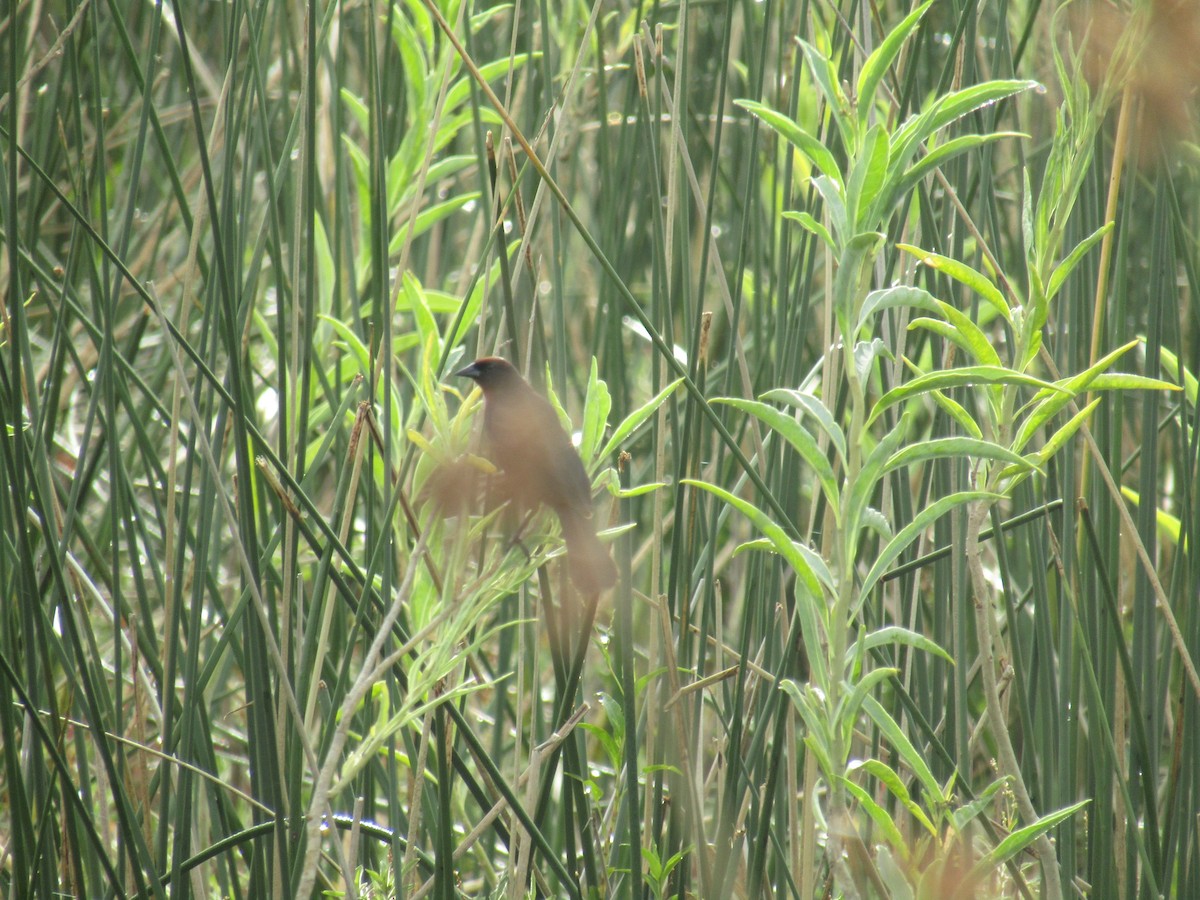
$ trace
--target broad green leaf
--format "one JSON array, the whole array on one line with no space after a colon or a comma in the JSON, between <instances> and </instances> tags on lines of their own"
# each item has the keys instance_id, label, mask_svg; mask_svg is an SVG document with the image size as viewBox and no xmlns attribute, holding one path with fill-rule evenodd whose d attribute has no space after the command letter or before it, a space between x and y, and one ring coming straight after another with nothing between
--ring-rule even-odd
<instances>
[{"instance_id":1,"label":"broad green leaf","mask_svg":"<svg viewBox=\"0 0 1200 900\"><path fill-rule=\"evenodd\" d=\"M868 454L850 488L846 519L841 523L848 540L847 557L853 559L856 555L864 514L882 476L887 459L899 448L905 437L908 427L908 419L904 416L892 429L886 433L878 445Z\"/></svg>"},{"instance_id":2,"label":"broad green leaf","mask_svg":"<svg viewBox=\"0 0 1200 900\"><path fill-rule=\"evenodd\" d=\"M853 732L859 721L859 712L865 698L873 694L876 687L882 682L898 674L898 669L886 667L869 670L855 685L846 684L842 696L842 701L834 713L833 719L835 723L840 723L843 733L844 746L850 746L853 738Z\"/></svg>"},{"instance_id":3,"label":"broad green leaf","mask_svg":"<svg viewBox=\"0 0 1200 900\"><path fill-rule=\"evenodd\" d=\"M764 512L752 503L710 483L692 479L683 479L680 483L707 491L739 511L754 524L759 531L766 536L776 551L787 561L813 597L823 597L821 585L806 556L797 550L795 543L787 534L782 527L777 524Z\"/></svg>"},{"instance_id":4,"label":"broad green leaf","mask_svg":"<svg viewBox=\"0 0 1200 900\"><path fill-rule=\"evenodd\" d=\"M972 868L966 880L967 884L972 884L985 877L995 868L1025 850L1039 837L1079 811L1092 801L1085 799L1041 818L1036 822L1018 829L1007 836L994 848L980 859Z\"/></svg>"},{"instance_id":5,"label":"broad green leaf","mask_svg":"<svg viewBox=\"0 0 1200 900\"><path fill-rule=\"evenodd\" d=\"M903 528L881 551L865 577L861 588L859 604L863 603L879 580L891 565L923 531L944 514L954 508L973 501L998 501L1004 499L1002 495L981 491L967 491L955 493L942 498L919 511L910 523Z\"/></svg>"},{"instance_id":6,"label":"broad green leaf","mask_svg":"<svg viewBox=\"0 0 1200 900\"><path fill-rule=\"evenodd\" d=\"M954 138L938 146L916 162L895 180L893 189L896 195L902 197L908 194L924 177L954 158L976 148L997 140L1013 137L1018 138L1028 138L1025 134L1017 132L995 132L985 135L970 134Z\"/></svg>"},{"instance_id":7,"label":"broad green leaf","mask_svg":"<svg viewBox=\"0 0 1200 900\"><path fill-rule=\"evenodd\" d=\"M1043 380L1002 367L990 366L971 366L921 375L889 391L877 401L868 420L868 425L887 409L896 404L933 390L941 390L974 385L1015 385L1041 389L1045 388L1064 393L1061 388Z\"/></svg>"},{"instance_id":8,"label":"broad green leaf","mask_svg":"<svg viewBox=\"0 0 1200 900\"><path fill-rule=\"evenodd\" d=\"M920 309L936 314L940 314L940 309L934 297L926 290L912 286L900 285L884 289L871 291L866 297L858 315L853 334L856 337L869 319L887 309L905 307Z\"/></svg>"},{"instance_id":9,"label":"broad green leaf","mask_svg":"<svg viewBox=\"0 0 1200 900\"><path fill-rule=\"evenodd\" d=\"M1109 222L1097 229L1090 235L1079 242L1067 257L1053 271L1046 285L1047 300L1051 300L1057 293L1063 283L1079 262L1090 250L1097 243L1114 227L1115 222Z\"/></svg>"},{"instance_id":10,"label":"broad green leaf","mask_svg":"<svg viewBox=\"0 0 1200 900\"><path fill-rule=\"evenodd\" d=\"M652 482L644 484L626 488L615 488L610 492L615 496L623 499L637 497L668 486L668 482Z\"/></svg>"},{"instance_id":11,"label":"broad green leaf","mask_svg":"<svg viewBox=\"0 0 1200 900\"><path fill-rule=\"evenodd\" d=\"M1104 371L1138 343L1136 339L1109 353L1083 371L1056 382L1058 392L1039 391L1030 402L1035 408L1025 419L1018 431L1013 446L1019 452L1036 432L1076 397L1088 390L1098 390L1097 382Z\"/></svg>"},{"instance_id":12,"label":"broad green leaf","mask_svg":"<svg viewBox=\"0 0 1200 900\"><path fill-rule=\"evenodd\" d=\"M1025 469L1037 469L1034 464L1020 455L994 442L961 436L931 439L910 445L899 451L888 460L884 471L891 471L898 468L936 458L989 459L1006 463Z\"/></svg>"},{"instance_id":13,"label":"broad green leaf","mask_svg":"<svg viewBox=\"0 0 1200 900\"><path fill-rule=\"evenodd\" d=\"M845 146L852 155L859 149L855 126L851 119L852 111L848 100L841 88L838 73L832 61L812 45L796 37L801 48L809 69L828 106L828 111L839 132Z\"/></svg>"},{"instance_id":14,"label":"broad green leaf","mask_svg":"<svg viewBox=\"0 0 1200 900\"><path fill-rule=\"evenodd\" d=\"M947 662L954 666L954 659L936 642L924 635L901 626L886 626L871 632L850 646L847 656L855 656L859 642L867 650L897 644L901 644L939 656Z\"/></svg>"},{"instance_id":15,"label":"broad green leaf","mask_svg":"<svg viewBox=\"0 0 1200 900\"><path fill-rule=\"evenodd\" d=\"M830 178L840 187L841 183L841 173L833 154L819 141L793 120L763 104L750 100L735 100L734 103L757 117L807 157L820 172Z\"/></svg>"},{"instance_id":16,"label":"broad green leaf","mask_svg":"<svg viewBox=\"0 0 1200 900\"><path fill-rule=\"evenodd\" d=\"M874 759L868 759L859 763L850 765L877 779L930 834L936 836L937 830L923 810L911 797L902 779L892 768L882 761ZM938 801L942 795L940 794L932 800Z\"/></svg>"},{"instance_id":17,"label":"broad green leaf","mask_svg":"<svg viewBox=\"0 0 1200 900\"><path fill-rule=\"evenodd\" d=\"M924 757L913 745L900 727L882 705L871 696L864 698L863 708L885 737L916 776L929 798L936 803L945 803L947 798L943 797L940 786L928 767Z\"/></svg>"},{"instance_id":18,"label":"broad green leaf","mask_svg":"<svg viewBox=\"0 0 1200 900\"><path fill-rule=\"evenodd\" d=\"M868 341L861 341L855 344L853 354L856 376L860 384L867 385L874 368L874 362L880 355L888 359L893 359L889 346L879 338L875 338Z\"/></svg>"},{"instance_id":19,"label":"broad green leaf","mask_svg":"<svg viewBox=\"0 0 1200 900\"><path fill-rule=\"evenodd\" d=\"M920 144L936 132L971 112L1036 86L1036 81L994 80L972 86L943 96L935 100L922 112L906 121L896 132L893 138L892 164L894 173L905 170Z\"/></svg>"},{"instance_id":20,"label":"broad green leaf","mask_svg":"<svg viewBox=\"0 0 1200 900\"><path fill-rule=\"evenodd\" d=\"M414 237L418 236L429 230L433 225L458 211L468 204L479 199L479 192L468 192L445 201L425 208L417 216L411 232ZM390 242L388 250L389 254L397 254L408 237L409 231L406 220L404 225L397 229Z\"/></svg>"},{"instance_id":21,"label":"broad green leaf","mask_svg":"<svg viewBox=\"0 0 1200 900\"><path fill-rule=\"evenodd\" d=\"M911 321L908 326L910 330L920 328L933 333L960 348L972 358L972 364L1000 366L1002 362L983 334L976 328L962 330L944 320L920 317Z\"/></svg>"},{"instance_id":22,"label":"broad green leaf","mask_svg":"<svg viewBox=\"0 0 1200 900\"><path fill-rule=\"evenodd\" d=\"M970 352L980 364L1000 366L1001 361L989 339L971 318L950 304L938 300L939 307L944 317L962 337L964 348Z\"/></svg>"},{"instance_id":23,"label":"broad green leaf","mask_svg":"<svg viewBox=\"0 0 1200 900\"><path fill-rule=\"evenodd\" d=\"M1088 389L1092 391L1109 390L1162 390L1176 392L1183 390L1179 385L1159 379L1141 375L1116 372L1118 373L1104 373L1097 376Z\"/></svg>"},{"instance_id":24,"label":"broad green leaf","mask_svg":"<svg viewBox=\"0 0 1200 900\"><path fill-rule=\"evenodd\" d=\"M1097 398L1088 404L1052 435L1045 445L1037 451L1034 457L1044 466L1064 445L1087 420L1100 402L1102 398Z\"/></svg>"},{"instance_id":25,"label":"broad green leaf","mask_svg":"<svg viewBox=\"0 0 1200 900\"><path fill-rule=\"evenodd\" d=\"M802 685L790 679L785 679L781 684L781 689L790 696L797 710L803 719L815 747L818 751L818 758L827 778L832 778L835 774L828 753L828 748L832 743L832 736L828 729L827 717L822 703L811 683Z\"/></svg>"},{"instance_id":26,"label":"broad green leaf","mask_svg":"<svg viewBox=\"0 0 1200 900\"><path fill-rule=\"evenodd\" d=\"M402 291L407 308L412 312L417 332L423 344L430 341L435 354L440 356L441 344L436 320L425 299L423 288L412 271L405 271L402 276Z\"/></svg>"},{"instance_id":27,"label":"broad green leaf","mask_svg":"<svg viewBox=\"0 0 1200 900\"><path fill-rule=\"evenodd\" d=\"M809 213L800 211L783 211L782 216L786 219L796 222L820 239L826 245L829 250L836 252L836 246L828 230Z\"/></svg>"},{"instance_id":28,"label":"broad green leaf","mask_svg":"<svg viewBox=\"0 0 1200 900\"><path fill-rule=\"evenodd\" d=\"M995 802L995 795L1006 787L1009 780L1006 776L995 780L974 799L949 812L956 831L963 832L972 820L982 813L992 808Z\"/></svg>"},{"instance_id":29,"label":"broad green leaf","mask_svg":"<svg viewBox=\"0 0 1200 900\"><path fill-rule=\"evenodd\" d=\"M923 250L912 245L900 243L896 247L917 257L921 263L937 270L970 288L999 312L1011 324L1012 317L1010 308L1002 293L989 278L961 261Z\"/></svg>"},{"instance_id":30,"label":"broad green leaf","mask_svg":"<svg viewBox=\"0 0 1200 900\"><path fill-rule=\"evenodd\" d=\"M317 317L330 325L339 336L358 363L360 374L367 375L371 372L369 351L357 334L350 326L331 316L321 314Z\"/></svg>"},{"instance_id":31,"label":"broad green leaf","mask_svg":"<svg viewBox=\"0 0 1200 900\"><path fill-rule=\"evenodd\" d=\"M878 226L875 215L868 213L886 178L888 168L889 140L882 125L876 124L867 132L858 158L851 171L847 182L846 197L848 217L856 229L863 228L870 229ZM884 210L878 218L883 218Z\"/></svg>"},{"instance_id":32,"label":"broad green leaf","mask_svg":"<svg viewBox=\"0 0 1200 900\"><path fill-rule=\"evenodd\" d=\"M847 778L839 776L839 780L845 789L858 803L870 818L887 846L893 847L900 851L903 858L908 861L910 854L904 838L889 814L864 789Z\"/></svg>"},{"instance_id":33,"label":"broad green leaf","mask_svg":"<svg viewBox=\"0 0 1200 900\"><path fill-rule=\"evenodd\" d=\"M910 35L934 0L927 0L901 21L884 39L868 57L864 62L857 81L856 90L857 113L860 129L865 129L869 115L874 105L875 95L879 85Z\"/></svg>"},{"instance_id":34,"label":"broad green leaf","mask_svg":"<svg viewBox=\"0 0 1200 900\"><path fill-rule=\"evenodd\" d=\"M818 579L827 589L831 595L836 594L836 586L832 575L824 559L810 548L798 541L792 541L793 545L796 551L805 557ZM752 550L772 552L778 552L773 542L766 538L760 538L744 542L736 547L733 553L735 557L746 551Z\"/></svg>"},{"instance_id":35,"label":"broad green leaf","mask_svg":"<svg viewBox=\"0 0 1200 900\"><path fill-rule=\"evenodd\" d=\"M832 234L835 245L839 254L844 244L848 243L851 235L851 230L848 220L840 182L825 175L820 175L812 180L813 186L821 196L824 202L827 215L833 230Z\"/></svg>"},{"instance_id":36,"label":"broad green leaf","mask_svg":"<svg viewBox=\"0 0 1200 900\"><path fill-rule=\"evenodd\" d=\"M970 436L982 440L983 433L979 426L963 406L942 392L934 390L931 395L940 408L948 415Z\"/></svg>"},{"instance_id":37,"label":"broad green leaf","mask_svg":"<svg viewBox=\"0 0 1200 900\"><path fill-rule=\"evenodd\" d=\"M873 531L885 542L891 540L894 534L889 522L882 512L868 505L862 512L860 519L861 528Z\"/></svg>"},{"instance_id":38,"label":"broad green leaf","mask_svg":"<svg viewBox=\"0 0 1200 900\"><path fill-rule=\"evenodd\" d=\"M892 900L917 900L909 881L909 877L906 872L893 857L890 848L886 846L877 846L875 863L884 886ZM909 853L906 849L902 854L907 858Z\"/></svg>"},{"instance_id":39,"label":"broad green leaf","mask_svg":"<svg viewBox=\"0 0 1200 900\"><path fill-rule=\"evenodd\" d=\"M834 303L839 326L844 334L849 335L851 322L858 314L859 301L878 251L885 238L882 233L870 231L856 234L847 243L839 259L833 287Z\"/></svg>"},{"instance_id":40,"label":"broad green leaf","mask_svg":"<svg viewBox=\"0 0 1200 900\"><path fill-rule=\"evenodd\" d=\"M580 446L580 455L587 465L595 458L595 453L603 437L611 407L611 397L605 382L598 377L597 360L593 356L585 399L584 416Z\"/></svg>"},{"instance_id":41,"label":"broad green leaf","mask_svg":"<svg viewBox=\"0 0 1200 900\"><path fill-rule=\"evenodd\" d=\"M754 416L780 435L795 449L814 471L832 510L840 510L840 494L832 466L810 432L790 414L762 402L738 398L720 398L712 402L730 405Z\"/></svg>"},{"instance_id":42,"label":"broad green leaf","mask_svg":"<svg viewBox=\"0 0 1200 900\"><path fill-rule=\"evenodd\" d=\"M479 72L484 80L490 82L505 76L510 72L522 68L531 60L539 60L542 55L540 51L532 53L518 53L511 57L505 57L479 66ZM447 89L444 105L446 112L455 110L469 100L472 85L476 83L473 77L463 77Z\"/></svg>"},{"instance_id":43,"label":"broad green leaf","mask_svg":"<svg viewBox=\"0 0 1200 900\"><path fill-rule=\"evenodd\" d=\"M426 300L430 310L436 314L452 314L458 311L462 303L461 299L456 296L440 290L433 290L426 288L424 291Z\"/></svg>"},{"instance_id":44,"label":"broad green leaf","mask_svg":"<svg viewBox=\"0 0 1200 900\"><path fill-rule=\"evenodd\" d=\"M764 393L759 399L769 402L780 402L788 404L813 416L831 441L844 463L846 459L846 443L844 433L822 401L814 395L805 391L783 388L778 388Z\"/></svg>"},{"instance_id":45,"label":"broad green leaf","mask_svg":"<svg viewBox=\"0 0 1200 900\"><path fill-rule=\"evenodd\" d=\"M683 382L682 378L671 382L645 404L632 412L622 422L617 425L608 441L598 455L602 458L606 459L654 413L658 408Z\"/></svg>"}]
</instances>

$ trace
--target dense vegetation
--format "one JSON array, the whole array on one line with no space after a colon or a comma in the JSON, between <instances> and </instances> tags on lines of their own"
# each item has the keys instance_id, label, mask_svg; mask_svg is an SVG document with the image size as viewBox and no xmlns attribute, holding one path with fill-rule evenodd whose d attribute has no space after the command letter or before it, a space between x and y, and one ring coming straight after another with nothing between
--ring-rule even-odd
<instances>
[{"instance_id":1,"label":"dense vegetation","mask_svg":"<svg viewBox=\"0 0 1200 900\"><path fill-rule=\"evenodd\" d=\"M138 4L20 0L0 11L0 885L4 896L739 897L1200 896L1200 586L1197 405L1200 13L1193 0L869 2L497 3L450 0ZM568 580L555 516L518 520L497 498L475 391L452 371L491 353L509 358L557 403L597 489L596 519L622 573L613 592L581 597Z\"/></svg>"}]
</instances>

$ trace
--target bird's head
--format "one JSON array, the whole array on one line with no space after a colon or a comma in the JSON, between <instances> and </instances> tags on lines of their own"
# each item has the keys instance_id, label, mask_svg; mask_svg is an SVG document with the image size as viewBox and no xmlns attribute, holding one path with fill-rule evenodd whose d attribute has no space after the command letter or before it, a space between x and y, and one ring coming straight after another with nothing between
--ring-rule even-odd
<instances>
[{"instance_id":1,"label":"bird's head","mask_svg":"<svg viewBox=\"0 0 1200 900\"><path fill-rule=\"evenodd\" d=\"M522 378L515 368L506 360L496 357L485 357L478 359L468 366L454 373L456 377L464 377L475 381L486 394L490 389L500 387L506 384L513 384L522 382Z\"/></svg>"}]
</instances>

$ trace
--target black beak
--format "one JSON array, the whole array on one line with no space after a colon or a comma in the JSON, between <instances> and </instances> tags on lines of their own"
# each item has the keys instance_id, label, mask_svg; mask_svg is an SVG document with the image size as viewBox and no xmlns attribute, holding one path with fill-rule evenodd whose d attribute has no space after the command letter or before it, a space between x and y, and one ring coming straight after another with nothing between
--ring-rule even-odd
<instances>
[{"instance_id":1,"label":"black beak","mask_svg":"<svg viewBox=\"0 0 1200 900\"><path fill-rule=\"evenodd\" d=\"M472 364L454 373L453 372L454 377L462 377L476 380L480 377L482 373L478 366L474 362Z\"/></svg>"}]
</instances>

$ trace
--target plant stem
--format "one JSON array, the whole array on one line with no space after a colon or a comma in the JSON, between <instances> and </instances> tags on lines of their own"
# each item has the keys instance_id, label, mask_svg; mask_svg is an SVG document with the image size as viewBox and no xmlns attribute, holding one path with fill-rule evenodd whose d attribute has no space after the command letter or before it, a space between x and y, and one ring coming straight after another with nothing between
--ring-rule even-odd
<instances>
[{"instance_id":1,"label":"plant stem","mask_svg":"<svg viewBox=\"0 0 1200 900\"><path fill-rule=\"evenodd\" d=\"M1019 766L1003 714L996 677L995 633L990 592L983 571L979 535L989 516L990 504L983 502L972 505L968 519L966 538L966 555L973 591L987 712L997 749L998 762L1001 773L1009 778L1021 817L1029 825L1040 818L1032 803ZM1034 841L1033 848L1043 868L1043 883L1042 896L1049 900L1062 900L1061 881L1055 849L1047 834L1043 833Z\"/></svg>"}]
</instances>

